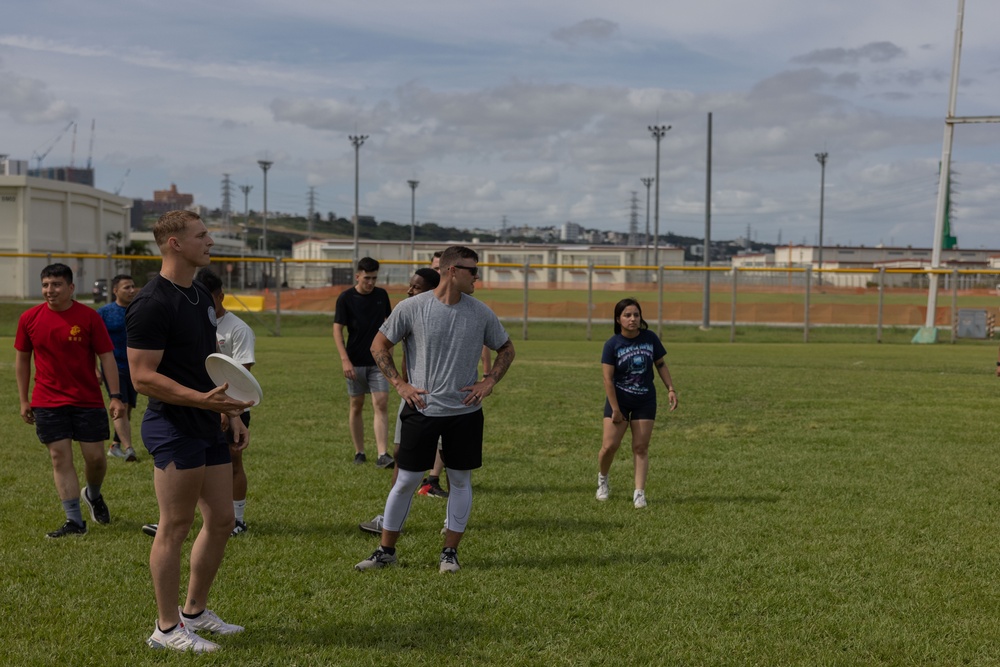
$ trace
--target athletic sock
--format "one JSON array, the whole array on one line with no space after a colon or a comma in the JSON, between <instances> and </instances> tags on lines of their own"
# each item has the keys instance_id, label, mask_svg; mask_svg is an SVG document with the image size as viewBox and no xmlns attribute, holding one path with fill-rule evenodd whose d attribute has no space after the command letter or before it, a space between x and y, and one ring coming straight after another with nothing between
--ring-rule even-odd
<instances>
[{"instance_id":1,"label":"athletic sock","mask_svg":"<svg viewBox=\"0 0 1000 667\"><path fill-rule=\"evenodd\" d=\"M202 610L202 611L198 613L193 615L189 615L186 613L182 611L181 614L183 618L191 620L195 619L199 617L203 614L205 610Z\"/></svg>"},{"instance_id":2,"label":"athletic sock","mask_svg":"<svg viewBox=\"0 0 1000 667\"><path fill-rule=\"evenodd\" d=\"M69 500L65 500L61 503L65 513L67 520L72 521L78 525L83 526L84 524L79 498L74 498Z\"/></svg>"},{"instance_id":3,"label":"athletic sock","mask_svg":"<svg viewBox=\"0 0 1000 667\"><path fill-rule=\"evenodd\" d=\"M391 547L381 546L380 544L380 549L385 553L389 555L394 555L396 551L396 547Z\"/></svg>"},{"instance_id":4,"label":"athletic sock","mask_svg":"<svg viewBox=\"0 0 1000 667\"><path fill-rule=\"evenodd\" d=\"M439 486L440 484L440 477L438 476L428 476L426 479L426 483Z\"/></svg>"},{"instance_id":5,"label":"athletic sock","mask_svg":"<svg viewBox=\"0 0 1000 667\"><path fill-rule=\"evenodd\" d=\"M179 624L175 624L175 625L166 630L161 629L160 627L160 631L164 634L168 634L177 628ZM157 626L159 629L159 626L157 622Z\"/></svg>"},{"instance_id":6,"label":"athletic sock","mask_svg":"<svg viewBox=\"0 0 1000 667\"><path fill-rule=\"evenodd\" d=\"M236 522L237 521L242 523L244 521L244 517L246 504L246 500L238 500L240 501L234 500L233 504Z\"/></svg>"},{"instance_id":7,"label":"athletic sock","mask_svg":"<svg viewBox=\"0 0 1000 667\"><path fill-rule=\"evenodd\" d=\"M97 484L95 485L88 482L86 487L87 491L87 495L88 499L92 501L97 499L101 497L101 484Z\"/></svg>"}]
</instances>

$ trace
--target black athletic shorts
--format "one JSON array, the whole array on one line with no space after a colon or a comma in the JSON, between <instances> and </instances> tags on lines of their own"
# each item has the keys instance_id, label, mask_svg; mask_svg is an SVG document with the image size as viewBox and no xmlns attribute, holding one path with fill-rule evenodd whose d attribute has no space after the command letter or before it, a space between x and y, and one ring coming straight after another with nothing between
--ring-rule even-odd
<instances>
[{"instance_id":1,"label":"black athletic shorts","mask_svg":"<svg viewBox=\"0 0 1000 667\"><path fill-rule=\"evenodd\" d=\"M641 399L637 400L631 397L623 397L620 393L617 397L620 409L626 420L630 421L637 420L655 420L657 409L657 405L655 395L651 398ZM612 409L609 401L606 400L604 410L604 418L612 418Z\"/></svg>"},{"instance_id":2,"label":"black athletic shorts","mask_svg":"<svg viewBox=\"0 0 1000 667\"><path fill-rule=\"evenodd\" d=\"M440 437L442 456L446 467L457 470L472 470L482 467L482 452L484 419L482 408L469 413L453 416L431 417L425 415L406 404L400 415L402 430L396 464L400 469L415 472L423 472L433 467Z\"/></svg>"},{"instance_id":3,"label":"black athletic shorts","mask_svg":"<svg viewBox=\"0 0 1000 667\"><path fill-rule=\"evenodd\" d=\"M118 371L120 392L123 396L123 403L134 409L136 407L138 394L131 380L130 371L126 369L121 369L116 367ZM107 383L107 377L102 373L102 381L107 392L111 393Z\"/></svg>"},{"instance_id":4,"label":"black athletic shorts","mask_svg":"<svg viewBox=\"0 0 1000 667\"><path fill-rule=\"evenodd\" d=\"M172 461L175 465L176 469L180 470L231 463L231 455L227 443L216 435L211 438L199 438L186 435L179 431L174 424L157 412L147 409L142 422L141 433L144 445L154 460L154 465L161 470L167 468Z\"/></svg>"},{"instance_id":5,"label":"black athletic shorts","mask_svg":"<svg viewBox=\"0 0 1000 667\"><path fill-rule=\"evenodd\" d=\"M109 437L108 413L102 408L84 408L69 406L63 406L52 408L32 408L35 420L36 434L42 444L46 444L67 439L85 443L106 441Z\"/></svg>"}]
</instances>

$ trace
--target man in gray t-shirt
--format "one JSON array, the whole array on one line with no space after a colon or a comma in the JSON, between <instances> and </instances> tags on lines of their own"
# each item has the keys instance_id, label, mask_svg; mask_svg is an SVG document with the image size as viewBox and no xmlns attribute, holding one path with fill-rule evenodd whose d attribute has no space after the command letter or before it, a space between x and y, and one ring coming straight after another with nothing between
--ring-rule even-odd
<instances>
[{"instance_id":1,"label":"man in gray t-shirt","mask_svg":"<svg viewBox=\"0 0 1000 667\"><path fill-rule=\"evenodd\" d=\"M440 561L440 572L458 572L457 548L466 527L472 503L471 471L482 466L483 401L507 371L514 358L514 349L500 321L488 307L472 297L478 272L478 254L464 246L451 246L441 255L441 281L436 289L402 301L379 330L371 347L375 362L405 402L401 417L402 423L397 480L387 498L380 546L370 557L355 566L359 570L379 568L396 563L395 546L409 510L410 502L426 471L433 465L439 436L449 482L449 493L445 539ZM404 339L407 346L408 383L399 376L391 355L392 348ZM477 382L478 365L483 345L498 352L492 370Z\"/></svg>"}]
</instances>

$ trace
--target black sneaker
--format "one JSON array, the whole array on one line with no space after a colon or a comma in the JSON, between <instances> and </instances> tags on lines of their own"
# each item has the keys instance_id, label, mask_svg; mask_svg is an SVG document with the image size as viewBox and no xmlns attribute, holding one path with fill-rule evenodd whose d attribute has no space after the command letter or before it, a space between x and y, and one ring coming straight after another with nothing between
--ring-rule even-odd
<instances>
[{"instance_id":1,"label":"black sneaker","mask_svg":"<svg viewBox=\"0 0 1000 667\"><path fill-rule=\"evenodd\" d=\"M239 535L248 531L247 523L237 520L235 522L234 528L231 533L231 537L235 537Z\"/></svg>"},{"instance_id":2,"label":"black sneaker","mask_svg":"<svg viewBox=\"0 0 1000 667\"><path fill-rule=\"evenodd\" d=\"M86 522L82 526L68 519L61 528L46 534L46 538L59 538L67 536L81 536L87 534Z\"/></svg>"},{"instance_id":3,"label":"black sneaker","mask_svg":"<svg viewBox=\"0 0 1000 667\"><path fill-rule=\"evenodd\" d=\"M376 467L382 469L392 469L394 466L394 462L393 457L386 453L379 456L376 461Z\"/></svg>"},{"instance_id":4,"label":"black sneaker","mask_svg":"<svg viewBox=\"0 0 1000 667\"><path fill-rule=\"evenodd\" d=\"M356 453L354 459L354 464L359 465L366 463L366 455L363 453Z\"/></svg>"},{"instance_id":5,"label":"black sneaker","mask_svg":"<svg viewBox=\"0 0 1000 667\"><path fill-rule=\"evenodd\" d=\"M109 524L111 520L109 510L104 500L102 495L92 501L89 499L87 490L85 487L81 494L81 499L90 511L93 520L101 524Z\"/></svg>"},{"instance_id":6,"label":"black sneaker","mask_svg":"<svg viewBox=\"0 0 1000 667\"><path fill-rule=\"evenodd\" d=\"M158 523L147 523L142 526L141 531L145 534L151 537L155 537L157 533L158 527Z\"/></svg>"}]
</instances>

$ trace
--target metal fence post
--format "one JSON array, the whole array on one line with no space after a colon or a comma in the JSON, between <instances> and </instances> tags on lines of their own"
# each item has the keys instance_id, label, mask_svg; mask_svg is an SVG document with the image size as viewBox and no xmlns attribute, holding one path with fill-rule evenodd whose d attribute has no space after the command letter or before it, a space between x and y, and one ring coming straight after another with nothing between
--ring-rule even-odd
<instances>
[{"instance_id":1,"label":"metal fence post","mask_svg":"<svg viewBox=\"0 0 1000 667\"><path fill-rule=\"evenodd\" d=\"M275 281L276 310L275 311L275 336L280 337L281 333L280 329L281 325L281 296L282 282L280 279ZM280 258L275 257L275 275L280 277L283 264Z\"/></svg>"},{"instance_id":2,"label":"metal fence post","mask_svg":"<svg viewBox=\"0 0 1000 667\"><path fill-rule=\"evenodd\" d=\"M957 267L952 271L952 293L951 316L951 343L954 344L957 340L957 326L958 322L957 318L958 306L958 280L959 276Z\"/></svg>"},{"instance_id":3,"label":"metal fence post","mask_svg":"<svg viewBox=\"0 0 1000 667\"><path fill-rule=\"evenodd\" d=\"M592 341L592 322L593 300L593 286L594 264L592 259L588 263L588 291L587 314L587 320L586 341Z\"/></svg>"},{"instance_id":4,"label":"metal fence post","mask_svg":"<svg viewBox=\"0 0 1000 667\"><path fill-rule=\"evenodd\" d=\"M810 306L810 294L812 266L807 266L805 269L805 284L804 307L804 318L803 341L804 343L808 343L809 338Z\"/></svg>"},{"instance_id":5,"label":"metal fence post","mask_svg":"<svg viewBox=\"0 0 1000 667\"><path fill-rule=\"evenodd\" d=\"M657 321L657 336L662 339L664 301L663 294L663 267L662 266L657 266L658 298Z\"/></svg>"},{"instance_id":6,"label":"metal fence post","mask_svg":"<svg viewBox=\"0 0 1000 667\"><path fill-rule=\"evenodd\" d=\"M528 328L529 306L529 276L530 264L529 262L525 262L523 270L524 279L523 296L524 309L523 310L523 315L522 340L528 340Z\"/></svg>"},{"instance_id":7,"label":"metal fence post","mask_svg":"<svg viewBox=\"0 0 1000 667\"><path fill-rule=\"evenodd\" d=\"M737 296L738 274L737 267L733 266L731 270L732 274L731 305L731 315L730 338L730 343L735 342L737 313Z\"/></svg>"},{"instance_id":8,"label":"metal fence post","mask_svg":"<svg viewBox=\"0 0 1000 667\"><path fill-rule=\"evenodd\" d=\"M880 267L879 272L878 295L877 328L877 342L882 343L882 335L884 316L884 302L885 280L885 267Z\"/></svg>"}]
</instances>

